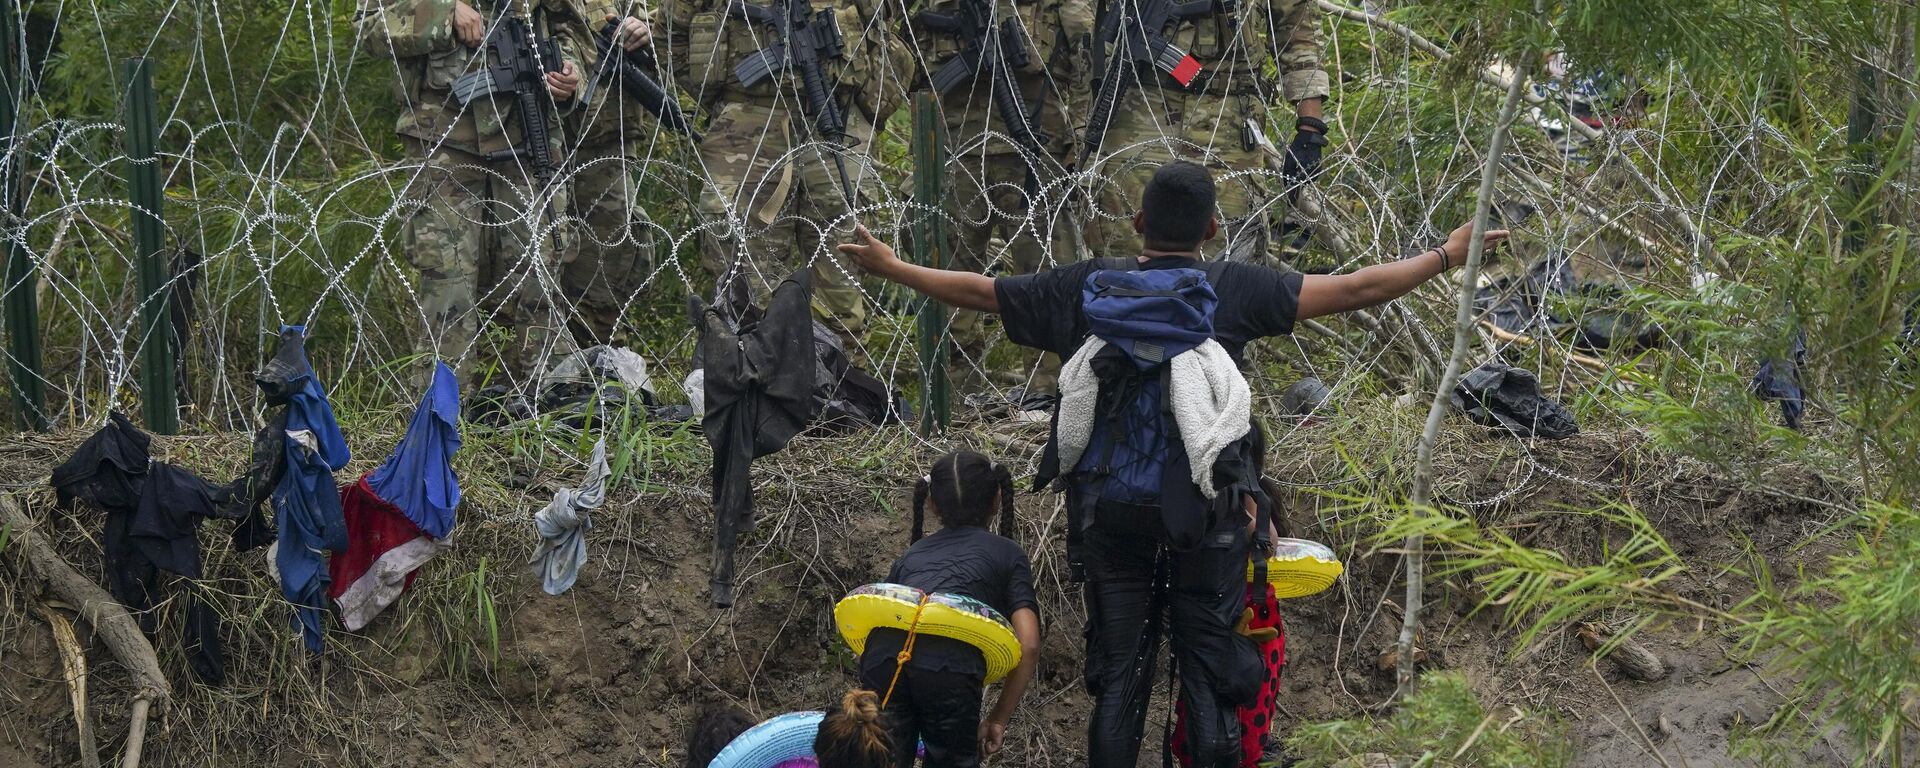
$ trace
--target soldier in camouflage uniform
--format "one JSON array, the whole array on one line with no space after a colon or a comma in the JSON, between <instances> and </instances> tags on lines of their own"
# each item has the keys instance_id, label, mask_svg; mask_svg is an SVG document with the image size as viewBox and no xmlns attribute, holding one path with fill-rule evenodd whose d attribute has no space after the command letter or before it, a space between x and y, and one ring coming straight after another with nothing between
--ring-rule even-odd
<instances>
[{"instance_id":1,"label":"soldier in camouflage uniform","mask_svg":"<svg viewBox=\"0 0 1920 768\"><path fill-rule=\"evenodd\" d=\"M811 11L831 10L845 41L844 53L835 59L822 59L825 78L848 119L841 153L815 134L805 109L806 99L798 73L776 74L748 89L734 77L734 68L754 52L780 41L770 27L751 24L726 12L730 0L662 0L655 18L667 25L667 47L658 54L710 118L697 152L705 182L697 206L703 221L700 244L703 266L717 278L741 277L765 294L788 273L811 262L815 314L855 337L864 331L866 311L855 272L834 246L850 237L854 224L845 187L853 186L856 204L865 205L880 179L866 162L877 127L897 106L908 61L904 49L881 22L884 7L880 0L812 1ZM764 5L770 0L735 0Z\"/></svg>"},{"instance_id":2,"label":"soldier in camouflage uniform","mask_svg":"<svg viewBox=\"0 0 1920 768\"><path fill-rule=\"evenodd\" d=\"M1329 79L1321 62L1321 12L1313 0L1240 0L1237 12L1172 23L1162 32L1165 40L1194 56L1202 68L1187 88L1155 69L1140 74L1137 85L1129 83L1099 147L1095 172L1104 180L1094 194L1099 207L1090 225L1089 243L1097 256L1134 253L1140 247L1131 222L1147 180L1160 165L1177 158L1203 164L1215 172L1225 239L1221 253L1232 259L1261 259L1270 249L1270 226L1280 219L1274 207L1288 187L1309 182L1318 167L1326 130L1320 106L1329 93ZM1296 123L1293 141L1285 148L1272 148L1267 127L1268 109L1278 95L1295 106ZM1284 155L1283 185L1262 171L1269 156L1277 152ZM1277 59L1278 84L1267 73Z\"/></svg>"},{"instance_id":3,"label":"soldier in camouflage uniform","mask_svg":"<svg viewBox=\"0 0 1920 768\"><path fill-rule=\"evenodd\" d=\"M567 345L545 286L565 247L566 234L554 221L556 185L541 185L525 157L488 158L523 144L526 138L510 96L482 96L463 108L450 91L457 78L486 66L484 36L508 1L542 36L584 21L572 0L482 0L477 7L456 0L364 0L355 22L360 48L367 56L392 57L397 69L396 96L404 106L396 128L410 157L422 165L408 180L402 242L405 257L421 274L415 290L428 325L418 347L443 359L460 361L464 377L473 382L488 370L477 358L484 316L497 317L511 332L498 361L515 381L538 373L556 345ZM563 52L562 72L548 74L546 112L555 162L561 157L559 114L568 108L584 71L575 53Z\"/></svg>"},{"instance_id":4,"label":"soldier in camouflage uniform","mask_svg":"<svg viewBox=\"0 0 1920 768\"><path fill-rule=\"evenodd\" d=\"M1044 157L1030 158L1008 137L1012 132L995 109L988 79L983 75L953 88L940 99L949 159L945 171L947 187L942 200L954 255L953 268L984 272L996 265L1015 275L1038 271L1051 250L1058 262L1070 241L1062 213L1067 184L1043 189L1060 178L1073 161L1075 110L1084 104L1086 58L1078 49L1093 31L1093 0L997 0L994 18L1017 18L1028 48L1028 66L1014 74L1023 102L1047 139ZM923 24L919 11L956 15L960 0L924 0L910 4L905 37L923 67L917 83L926 88L931 75L962 51L963 41ZM951 326L958 357L970 358L968 366L979 366L987 333L980 312L956 311ZM1035 373L1032 389L1050 389L1059 361L1051 360ZM1047 197L1029 201L1028 187ZM998 236L1004 248L996 252L991 242Z\"/></svg>"},{"instance_id":5,"label":"soldier in camouflage uniform","mask_svg":"<svg viewBox=\"0 0 1920 768\"><path fill-rule=\"evenodd\" d=\"M651 270L656 230L636 196L636 166L629 158L655 156L672 145L678 135L662 128L657 119L615 81L600 83L593 91L592 101L569 113L566 122L570 177L569 212L584 225L577 231L577 247L562 255L560 283L571 309L568 321L575 342L582 346L616 342L622 316ZM647 14L635 4L606 0L588 0L585 4L586 36L568 43L596 70L601 64L594 34L610 20L620 22L617 40L625 51L651 45L651 29L645 20Z\"/></svg>"}]
</instances>

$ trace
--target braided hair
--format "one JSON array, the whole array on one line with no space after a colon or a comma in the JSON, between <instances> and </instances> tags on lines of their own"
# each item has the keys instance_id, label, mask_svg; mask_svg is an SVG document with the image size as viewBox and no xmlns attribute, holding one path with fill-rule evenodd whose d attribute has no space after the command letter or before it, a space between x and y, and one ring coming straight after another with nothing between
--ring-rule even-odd
<instances>
[{"instance_id":1,"label":"braided hair","mask_svg":"<svg viewBox=\"0 0 1920 768\"><path fill-rule=\"evenodd\" d=\"M933 500L936 514L944 526L983 526L997 513L999 517L998 533L1009 538L1013 536L1015 524L1014 506L1016 493L1011 469L974 451L956 450L937 459L926 475L917 480L914 490L911 542L916 542L923 537L925 509L929 497Z\"/></svg>"},{"instance_id":2,"label":"braided hair","mask_svg":"<svg viewBox=\"0 0 1920 768\"><path fill-rule=\"evenodd\" d=\"M888 729L881 716L879 696L872 690L854 689L843 695L839 708L830 708L819 726L814 743L814 752L820 768L890 768L894 760Z\"/></svg>"}]
</instances>

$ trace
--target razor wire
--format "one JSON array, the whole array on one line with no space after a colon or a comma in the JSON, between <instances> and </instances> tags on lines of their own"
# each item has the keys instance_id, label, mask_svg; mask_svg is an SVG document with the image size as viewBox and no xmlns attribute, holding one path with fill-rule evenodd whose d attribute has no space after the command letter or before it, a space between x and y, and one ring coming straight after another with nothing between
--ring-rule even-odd
<instances>
[{"instance_id":1,"label":"razor wire","mask_svg":"<svg viewBox=\"0 0 1920 768\"><path fill-rule=\"evenodd\" d=\"M66 426L97 424L141 395L134 377L143 342L142 309L162 297L138 295L122 172L127 162L111 76L121 57L150 55L162 64L160 149L171 276L165 292L177 308L185 424L194 430L251 431L261 406L250 379L281 325L306 325L321 378L360 405L405 406L425 366L420 343L432 328L402 231L423 203L405 193L432 167L399 149L391 119L408 105L382 101L397 79L392 53L362 48L352 30L354 4L317 1L218 3L7 0L21 21L19 122L3 158L17 168L24 212L5 231L31 262L33 279L6 289L37 294L50 410ZM725 201L725 216L703 217L699 200L720 185L692 143L649 119L618 122L621 155L586 157L581 137L564 132L556 177L528 198L502 200L467 220L487 237L515 227L532 241L557 237L643 251L641 276L627 275L614 339L577 338L577 344L627 343L651 364L660 398L679 401L694 336L683 299L711 299L715 276L701 264L702 240L738 243L783 226L807 233L784 261L737 263L763 289L791 270L824 264L855 285L873 324L854 340L856 359L890 387L914 395L918 373L908 300L901 290L846 272L832 249L856 222L897 245L915 222L938 217L951 229L998 221L1004 233L971 260L988 273L1014 261L1012 239L1029 236L1043 248L1043 268L1098 254L1061 251L1067 231L1127 216L1100 204L1150 143L1186 159L1217 160L1236 117L1222 113L1205 143L1172 129L1158 139L1105 145L1084 169L1025 152L978 94L990 128L948 147L944 174L984 193L980 216L969 219L956 201L913 198L902 114L874 115L867 145L800 139L770 158L756 185ZM1763 200L1788 195L1792 181L1767 181L1757 155L1783 153L1790 141L1760 120L1714 128L1718 160L1702 180L1663 177L1656 160L1676 138L1628 105L1592 142L1568 130L1568 83L1536 85L1546 105L1527 117L1499 193L1538 214L1513 223L1529 253L1507 259L1494 276L1523 277L1537 259L1579 260L1584 279L1636 290L1686 291L1712 268L1700 244L1663 236L1682 217L1702 231L1764 235L1756 221L1718 221L1710 197L1731 184ZM1306 225L1313 236L1291 266L1339 272L1416 253L1458 223L1442 218L1465 210L1480 158L1473 121L1491 110L1462 96L1450 126L1435 127L1421 53L1372 27L1324 17L1326 66L1338 75L1328 117L1336 135L1318 181L1299 186L1271 164L1225 170L1216 182L1261 192L1250 213ZM1432 327L1458 290L1444 279L1363 319L1334 323L1334 338L1296 330L1298 342L1257 344L1256 363L1323 379L1344 398L1376 389L1363 382L1383 371L1404 376L1399 386L1416 393L1437 378L1419 373L1442 348ZM1614 308L1601 301L1531 318L1524 343L1487 337L1468 363L1504 358L1537 370L1553 396L1575 401L1604 383L1573 361L1596 352L1567 330ZM860 197L846 214L823 220L785 214L761 224L737 203L770 197L808 162L844 167ZM501 303L531 285L548 301L544 322L563 330L579 315L555 265L528 248L508 279L484 285L473 310L485 330ZM581 177L611 165L633 192L634 209L610 241L562 203ZM1035 379L1036 368L1009 369L999 332L950 362L971 388L1001 400ZM1528 455L1511 486L1492 498L1451 500L1466 507L1497 504L1541 475L1603 490L1603 479L1570 477ZM907 0L885 0L852 38L910 37ZM1047 107L1063 110L1069 131L1084 127L1088 83L1056 81L1049 70ZM939 62L917 60L905 71L879 66L879 87L901 105ZM1023 211L998 203L1018 186L990 180L989 163L1019 163L1038 182ZM1262 97L1265 139L1284 148L1292 108L1272 92ZM455 365L498 355L493 333L453 341ZM1668 202L1632 192L1620 169L1656 168L1648 180ZM451 165L508 189L525 184L489 164ZM1318 439L1311 429L1284 428L1275 444L1303 448ZM1128 105L1150 110L1164 97L1150 86L1130 89ZM775 89L775 113L802 113L791 88ZM1673 265L1655 245L1692 257ZM678 85L665 65L658 74L671 93ZM655 46L671 45L655 18Z\"/></svg>"}]
</instances>

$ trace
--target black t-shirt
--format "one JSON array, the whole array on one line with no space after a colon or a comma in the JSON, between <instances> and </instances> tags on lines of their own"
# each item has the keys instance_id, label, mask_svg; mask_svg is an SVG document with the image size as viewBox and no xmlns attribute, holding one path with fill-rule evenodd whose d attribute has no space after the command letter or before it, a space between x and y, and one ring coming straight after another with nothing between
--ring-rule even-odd
<instances>
[{"instance_id":1,"label":"black t-shirt","mask_svg":"<svg viewBox=\"0 0 1920 768\"><path fill-rule=\"evenodd\" d=\"M1113 267L1111 261L1091 260L1033 274L996 278L995 290L1005 331L1014 343L1070 357L1078 351L1088 334L1088 324L1082 306L1082 293L1088 276L1100 269ZM1245 345L1258 338L1291 334L1296 319L1302 275L1241 261L1212 265L1212 284L1219 300L1214 316L1215 338L1236 362L1241 362ZM1187 257L1159 257L1141 263L1139 269L1203 268L1203 263Z\"/></svg>"},{"instance_id":2,"label":"black t-shirt","mask_svg":"<svg viewBox=\"0 0 1920 768\"><path fill-rule=\"evenodd\" d=\"M962 595L985 603L1008 618L1020 608L1039 610L1028 557L1017 543L979 527L946 527L912 545L893 565L886 580L925 591ZM917 638L910 666L984 675L985 663L981 651L961 641L922 634ZM906 636L904 630L879 629L870 634L861 665L885 664L889 672Z\"/></svg>"}]
</instances>

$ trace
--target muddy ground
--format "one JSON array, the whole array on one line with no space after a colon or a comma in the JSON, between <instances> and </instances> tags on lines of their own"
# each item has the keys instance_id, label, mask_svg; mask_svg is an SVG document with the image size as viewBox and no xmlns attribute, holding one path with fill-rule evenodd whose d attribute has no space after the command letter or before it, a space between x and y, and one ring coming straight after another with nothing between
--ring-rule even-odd
<instances>
[{"instance_id":1,"label":"muddy ground","mask_svg":"<svg viewBox=\"0 0 1920 768\"><path fill-rule=\"evenodd\" d=\"M534 545L530 516L550 491L512 492L475 480L449 553L426 567L415 589L361 634L330 627L325 658L307 658L264 571L264 553L228 551L225 522L204 525L209 588L224 612L229 682L218 688L195 684L182 659L171 605L156 644L176 686L176 704L148 740L146 766L674 766L687 721L703 702L729 699L762 716L825 705L849 684L851 657L834 634L830 607L849 588L878 579L907 540L908 479L933 451L903 432L802 440L791 451L757 465L761 528L741 549L742 599L729 611L706 605L708 546L705 463L697 437L654 439L595 519L589 562L576 588L562 597L545 596L523 562ZM1442 462L1443 490L1528 544L1552 547L1576 563L1593 560L1621 531L1562 509L1607 500L1636 504L1694 568L1673 585L1686 597L1708 605L1731 605L1745 595L1740 577L1715 565L1743 563L1749 544L1783 575L1827 546L1801 546L1834 517L1839 491L1812 475L1772 472L1763 489L1648 450L1629 437L1600 434L1529 446L1475 432ZM1433 665L1467 673L1492 713L1517 707L1560 723L1586 766L1657 765L1648 743L1676 766L1748 765L1728 754L1730 733L1772 716L1789 684L1732 658L1730 640L1690 624L1657 626L1641 638L1673 671L1664 681L1636 682L1605 660L1595 666L1572 633L1552 630L1513 654L1516 635L1497 610L1474 612L1478 594L1459 577L1433 583L1424 639ZM1393 680L1375 664L1398 628L1399 558L1359 542L1365 509L1324 496L1339 468L1303 449L1278 474L1305 479L1288 514L1297 534L1333 543L1348 561L1348 575L1335 590L1285 604L1289 658L1278 729L1354 715L1386 699ZM999 766L1084 765L1079 600L1064 579L1060 512L1052 496L1031 496L1020 501L1021 540L1035 553L1046 631L1040 678L1017 717ZM80 765L71 704L37 586L6 569L0 592L0 766ZM99 576L99 515L54 510L44 475L83 435L65 434L0 444L0 465L15 497L82 573ZM127 721L126 678L104 647L91 646L88 708L109 761L123 743ZM164 456L219 478L240 467L244 443L227 435L161 439ZM342 480L373 466L393 441L354 436L360 458ZM1029 453L1031 431L980 442L1000 455ZM560 483L579 474L577 459L552 455L542 480ZM1838 765L1838 748L1825 745L1805 755L1808 765ZM490 472L482 454L461 459L470 479ZM1165 712L1156 705L1148 740L1155 744Z\"/></svg>"}]
</instances>

